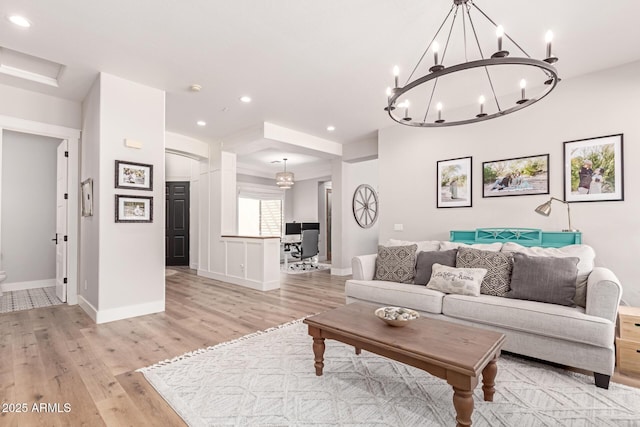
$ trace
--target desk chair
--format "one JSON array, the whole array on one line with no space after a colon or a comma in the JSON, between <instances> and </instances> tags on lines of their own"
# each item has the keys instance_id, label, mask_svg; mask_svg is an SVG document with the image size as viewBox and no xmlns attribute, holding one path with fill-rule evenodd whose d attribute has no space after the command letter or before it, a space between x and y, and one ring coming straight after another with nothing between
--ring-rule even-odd
<instances>
[{"instance_id":1,"label":"desk chair","mask_svg":"<svg viewBox=\"0 0 640 427\"><path fill-rule=\"evenodd\" d=\"M298 251L291 251L291 257L298 258L302 261L291 265L290 268L298 268L303 270L312 269L318 269L317 263L313 262L312 258L318 255L319 251L318 248L319 230L303 230L302 235L301 244L297 247L293 247ZM310 260L309 264L304 262L305 259Z\"/></svg>"}]
</instances>

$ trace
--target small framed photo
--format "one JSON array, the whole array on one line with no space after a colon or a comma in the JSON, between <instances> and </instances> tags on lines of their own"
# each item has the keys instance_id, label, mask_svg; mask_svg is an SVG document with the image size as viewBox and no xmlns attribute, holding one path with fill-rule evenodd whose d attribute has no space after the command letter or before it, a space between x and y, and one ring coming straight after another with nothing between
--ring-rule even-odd
<instances>
[{"instance_id":1,"label":"small framed photo","mask_svg":"<svg viewBox=\"0 0 640 427\"><path fill-rule=\"evenodd\" d=\"M115 160L115 188L136 189L153 191L153 167L152 165Z\"/></svg>"},{"instance_id":2,"label":"small framed photo","mask_svg":"<svg viewBox=\"0 0 640 427\"><path fill-rule=\"evenodd\" d=\"M115 223L151 223L153 219L153 197L122 195L115 195Z\"/></svg>"},{"instance_id":3,"label":"small framed photo","mask_svg":"<svg viewBox=\"0 0 640 427\"><path fill-rule=\"evenodd\" d=\"M83 217L89 217L93 215L93 182L92 178L89 178L84 181L81 184L82 203L81 204L81 213Z\"/></svg>"},{"instance_id":4,"label":"small framed photo","mask_svg":"<svg viewBox=\"0 0 640 427\"><path fill-rule=\"evenodd\" d=\"M572 141L564 142L564 197L567 202L620 201L624 200L623 171L623 134L612 135Z\"/></svg>"},{"instance_id":5,"label":"small framed photo","mask_svg":"<svg viewBox=\"0 0 640 427\"><path fill-rule=\"evenodd\" d=\"M549 154L538 155L508 159L487 162L483 162L483 198L495 197L549 194Z\"/></svg>"},{"instance_id":6,"label":"small framed photo","mask_svg":"<svg viewBox=\"0 0 640 427\"><path fill-rule=\"evenodd\" d=\"M460 158L437 161L437 208L447 208L472 207L472 157L464 157Z\"/></svg>"}]
</instances>

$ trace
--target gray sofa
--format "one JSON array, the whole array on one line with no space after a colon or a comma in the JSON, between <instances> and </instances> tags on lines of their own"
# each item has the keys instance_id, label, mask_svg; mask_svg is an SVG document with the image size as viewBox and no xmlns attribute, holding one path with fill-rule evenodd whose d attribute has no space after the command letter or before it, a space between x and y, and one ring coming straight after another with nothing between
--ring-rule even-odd
<instances>
[{"instance_id":1,"label":"gray sofa","mask_svg":"<svg viewBox=\"0 0 640 427\"><path fill-rule=\"evenodd\" d=\"M353 278L345 283L346 303L360 301L381 305L400 306L415 309L425 317L432 317L492 330L504 333L507 339L502 350L594 372L595 382L598 387L607 388L615 366L615 350L614 346L617 309L621 298L622 288L617 278L609 269L593 266L586 280L586 305L573 307L487 295L471 296L447 294L418 285L374 280L377 254L354 257L352 261Z\"/></svg>"}]
</instances>

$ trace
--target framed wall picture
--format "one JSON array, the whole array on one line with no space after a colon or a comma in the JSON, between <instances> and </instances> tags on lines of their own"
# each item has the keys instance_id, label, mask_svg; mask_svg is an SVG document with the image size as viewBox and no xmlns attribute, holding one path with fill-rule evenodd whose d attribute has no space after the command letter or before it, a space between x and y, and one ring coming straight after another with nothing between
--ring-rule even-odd
<instances>
[{"instance_id":1,"label":"framed wall picture","mask_svg":"<svg viewBox=\"0 0 640 427\"><path fill-rule=\"evenodd\" d=\"M437 208L447 208L472 207L472 157L459 158L439 161L437 163Z\"/></svg>"},{"instance_id":2,"label":"framed wall picture","mask_svg":"<svg viewBox=\"0 0 640 427\"><path fill-rule=\"evenodd\" d=\"M81 208L81 213L83 217L88 217L93 215L93 181L91 177L81 183L81 193L82 197Z\"/></svg>"},{"instance_id":3,"label":"framed wall picture","mask_svg":"<svg viewBox=\"0 0 640 427\"><path fill-rule=\"evenodd\" d=\"M531 156L485 162L483 162L483 198L494 197L515 196L545 194L549 194L549 154Z\"/></svg>"},{"instance_id":4,"label":"framed wall picture","mask_svg":"<svg viewBox=\"0 0 640 427\"><path fill-rule=\"evenodd\" d=\"M151 223L153 219L153 197L122 195L115 195L115 222L120 223Z\"/></svg>"},{"instance_id":5,"label":"framed wall picture","mask_svg":"<svg viewBox=\"0 0 640 427\"><path fill-rule=\"evenodd\" d=\"M564 197L567 202L618 201L624 200L623 173L623 134L612 135L572 141L564 142Z\"/></svg>"},{"instance_id":6,"label":"framed wall picture","mask_svg":"<svg viewBox=\"0 0 640 427\"><path fill-rule=\"evenodd\" d=\"M115 163L115 188L120 188L146 190L153 191L153 167L152 165L116 160Z\"/></svg>"}]
</instances>

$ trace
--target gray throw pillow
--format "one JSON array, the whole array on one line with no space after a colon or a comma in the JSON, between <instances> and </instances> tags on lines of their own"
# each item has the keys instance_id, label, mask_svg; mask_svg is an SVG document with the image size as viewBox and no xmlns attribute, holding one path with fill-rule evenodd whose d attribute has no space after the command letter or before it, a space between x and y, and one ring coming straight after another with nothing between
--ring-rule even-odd
<instances>
[{"instance_id":1,"label":"gray throw pillow","mask_svg":"<svg viewBox=\"0 0 640 427\"><path fill-rule=\"evenodd\" d=\"M417 257L414 283L420 285L426 285L429 281L431 277L433 264L438 264L450 267L456 267L456 256L457 252L456 248L451 250L443 251L423 251L418 253Z\"/></svg>"},{"instance_id":2,"label":"gray throw pillow","mask_svg":"<svg viewBox=\"0 0 640 427\"><path fill-rule=\"evenodd\" d=\"M461 268L482 268L488 270L481 284L481 293L484 294L504 297L510 289L511 276L513 264L511 253L487 251L469 248L459 247L456 260L456 267Z\"/></svg>"},{"instance_id":3,"label":"gray throw pillow","mask_svg":"<svg viewBox=\"0 0 640 427\"><path fill-rule=\"evenodd\" d=\"M511 281L511 290L506 296L510 298L529 300L575 307L574 300L576 292L577 265L580 258L568 257L563 258L549 257L534 257L519 253L513 253L513 271Z\"/></svg>"},{"instance_id":4,"label":"gray throw pillow","mask_svg":"<svg viewBox=\"0 0 640 427\"><path fill-rule=\"evenodd\" d=\"M412 283L415 273L416 254L417 244L403 246L386 247L381 245L378 248L378 254L376 260L376 268L374 280L380 280L404 283Z\"/></svg>"}]
</instances>

